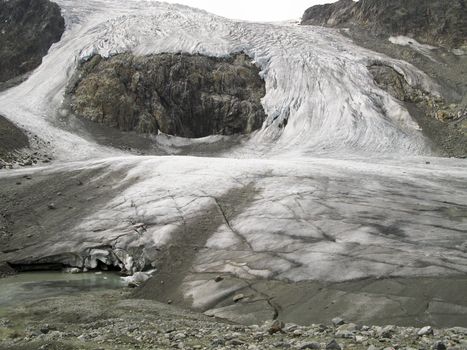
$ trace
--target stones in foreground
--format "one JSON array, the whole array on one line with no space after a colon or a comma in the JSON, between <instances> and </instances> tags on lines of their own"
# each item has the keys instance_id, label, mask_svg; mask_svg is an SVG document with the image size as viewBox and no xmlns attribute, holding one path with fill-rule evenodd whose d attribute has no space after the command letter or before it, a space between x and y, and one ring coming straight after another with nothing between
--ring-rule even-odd
<instances>
[{"instance_id":1,"label":"stones in foreground","mask_svg":"<svg viewBox=\"0 0 467 350\"><path fill-rule=\"evenodd\" d=\"M432 335L433 334L433 330L431 326L426 326L422 328L416 333L420 336L428 335Z\"/></svg>"},{"instance_id":2,"label":"stones in foreground","mask_svg":"<svg viewBox=\"0 0 467 350\"><path fill-rule=\"evenodd\" d=\"M421 348L422 344L424 349L444 350L448 349L439 332L435 332L431 326L426 326L421 328L405 327L399 327L392 325L382 327L378 326L362 326L352 323L346 323L341 317L337 317L331 320L332 327L328 327L324 325L312 325L311 327L304 327L293 324L284 324L282 321L266 322L262 329L267 329L270 336L281 334L288 338L295 339L298 343L291 342L291 343L284 342L275 344L277 348L310 349L347 349L350 343L352 348L356 346L358 349L377 350L387 350L404 349L409 350ZM334 335L334 337L326 342L313 340L302 342L301 339L313 336L316 340L323 335ZM412 346L402 346L401 342L412 341ZM462 328L458 333L463 337ZM453 346L452 350L457 349ZM310 328L314 330L310 332Z\"/></svg>"},{"instance_id":3,"label":"stones in foreground","mask_svg":"<svg viewBox=\"0 0 467 350\"><path fill-rule=\"evenodd\" d=\"M271 335L276 333L283 332L284 326L285 328L285 323L281 321L277 320L275 320L267 332Z\"/></svg>"},{"instance_id":4,"label":"stones in foreground","mask_svg":"<svg viewBox=\"0 0 467 350\"><path fill-rule=\"evenodd\" d=\"M338 317L332 319L332 322L334 326L339 326L344 324L345 322L342 318Z\"/></svg>"},{"instance_id":5,"label":"stones in foreground","mask_svg":"<svg viewBox=\"0 0 467 350\"><path fill-rule=\"evenodd\" d=\"M321 349L321 345L319 343L315 342L310 342L312 343L307 343L301 346L300 349L300 350L311 349Z\"/></svg>"},{"instance_id":6,"label":"stones in foreground","mask_svg":"<svg viewBox=\"0 0 467 350\"><path fill-rule=\"evenodd\" d=\"M0 115L0 170L5 169L11 169L19 167L25 167L37 164L50 162L53 158L48 153L50 150L47 143L39 138L39 136L26 130L22 129L4 117Z\"/></svg>"},{"instance_id":7,"label":"stones in foreground","mask_svg":"<svg viewBox=\"0 0 467 350\"><path fill-rule=\"evenodd\" d=\"M421 328L388 326L383 327L373 326L360 326L350 323L344 323L339 326L311 325L306 327L293 324L285 324L280 320L267 322L264 326L247 326L227 324L204 319L191 313L171 311L166 314L152 310L148 304L139 300L124 300L125 308L116 307L106 311L105 316L109 319L99 319L91 323L85 317L82 323L74 322L68 326L61 322L45 324L37 323L37 314L33 320L33 325L27 325L29 320L22 318L21 322L26 322L27 328L24 334L13 335L6 341L2 338L2 334L8 334L18 327L8 319L0 319L0 342L11 347L33 348L39 342L52 343L59 340L60 345L79 342L82 349L109 348L200 349L242 349L246 350L281 349L293 349L297 350L316 349L342 350L347 349L380 350L402 350L423 349L427 350L462 349L466 342L467 329L459 328L440 330L433 330L422 336L417 334L429 326ZM359 337L364 337L368 340L362 344L354 339L336 339L332 334L345 326ZM384 338L379 334L392 329L393 339ZM282 330L272 334L267 331L274 325ZM132 312L128 312L128 302L132 307ZM71 307L73 301L64 308ZM55 312L69 311L57 309ZM43 303L36 306L44 308ZM44 303L53 303L52 299ZM90 301L82 300L83 304Z\"/></svg>"},{"instance_id":8,"label":"stones in foreground","mask_svg":"<svg viewBox=\"0 0 467 350\"><path fill-rule=\"evenodd\" d=\"M335 339L331 340L326 346L326 350L341 350L341 346L339 345Z\"/></svg>"}]
</instances>

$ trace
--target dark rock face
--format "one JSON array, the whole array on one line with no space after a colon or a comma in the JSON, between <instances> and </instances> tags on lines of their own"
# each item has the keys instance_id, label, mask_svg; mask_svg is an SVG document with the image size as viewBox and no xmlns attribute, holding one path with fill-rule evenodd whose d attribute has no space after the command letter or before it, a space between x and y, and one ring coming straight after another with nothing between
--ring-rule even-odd
<instances>
[{"instance_id":1,"label":"dark rock face","mask_svg":"<svg viewBox=\"0 0 467 350\"><path fill-rule=\"evenodd\" d=\"M67 90L71 110L77 116L125 131L133 131L156 134L160 131L167 134L191 138L219 134L228 135L249 133L260 128L266 116L260 101L265 94L265 84L259 75L260 71L244 53L225 58L217 58L184 54L162 54L137 57L131 54L120 54L107 59L97 55L80 65Z\"/></svg>"},{"instance_id":2,"label":"dark rock face","mask_svg":"<svg viewBox=\"0 0 467 350\"><path fill-rule=\"evenodd\" d=\"M41 64L42 57L45 56L52 44L60 40L61 36L64 31L65 25L59 6L47 0L0 0L0 82L6 81L26 73L34 69Z\"/></svg>"},{"instance_id":3,"label":"dark rock face","mask_svg":"<svg viewBox=\"0 0 467 350\"><path fill-rule=\"evenodd\" d=\"M3 160L5 161L10 160L12 151L13 152L29 146L28 137L17 127L12 123L0 115L0 161Z\"/></svg>"},{"instance_id":4,"label":"dark rock face","mask_svg":"<svg viewBox=\"0 0 467 350\"><path fill-rule=\"evenodd\" d=\"M403 75L394 70L393 68L382 64L374 64L368 67L369 70L372 74L377 85L387 91L398 100L408 102L423 102L425 96L429 99L429 95L418 89L414 88L407 83Z\"/></svg>"},{"instance_id":5,"label":"dark rock face","mask_svg":"<svg viewBox=\"0 0 467 350\"><path fill-rule=\"evenodd\" d=\"M390 0L361 0L357 2L350 0L341 0L336 3L316 6L309 8L302 17L302 24L332 26L350 26L355 25L365 29L377 35L404 35L412 37L421 42L451 48L456 48L467 44L467 6L465 0Z\"/></svg>"},{"instance_id":6,"label":"dark rock face","mask_svg":"<svg viewBox=\"0 0 467 350\"><path fill-rule=\"evenodd\" d=\"M335 3L326 4L322 5L317 5L307 9L302 17L302 21L301 24L306 25L312 25L331 26L338 25L343 23L347 23L352 17L352 11L355 6L355 2L352 0L340 0Z\"/></svg>"}]
</instances>

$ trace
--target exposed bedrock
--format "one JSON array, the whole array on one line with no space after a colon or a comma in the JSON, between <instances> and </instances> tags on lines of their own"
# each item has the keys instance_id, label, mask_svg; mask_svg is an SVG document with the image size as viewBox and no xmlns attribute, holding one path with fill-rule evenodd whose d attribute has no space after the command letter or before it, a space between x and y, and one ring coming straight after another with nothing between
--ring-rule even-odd
<instances>
[{"instance_id":1,"label":"exposed bedrock","mask_svg":"<svg viewBox=\"0 0 467 350\"><path fill-rule=\"evenodd\" d=\"M24 74L34 69L40 65L43 58L47 53L52 44L60 40L65 28L65 23L58 5L47 0L0 0L0 82L4 82Z\"/></svg>"},{"instance_id":2,"label":"exposed bedrock","mask_svg":"<svg viewBox=\"0 0 467 350\"><path fill-rule=\"evenodd\" d=\"M355 25L370 31L374 34L387 36L398 35L410 36L421 42L449 48L457 48L467 44L467 29L466 4L465 0L454 0L450 1L440 0L396 0L392 1L380 0L361 0L357 2L350 0L341 0L335 3L314 6L306 10L302 18L302 24L333 26L347 26Z\"/></svg>"},{"instance_id":3,"label":"exposed bedrock","mask_svg":"<svg viewBox=\"0 0 467 350\"><path fill-rule=\"evenodd\" d=\"M153 134L162 133L184 137L195 138L218 134L227 135L251 133L261 127L266 116L260 100L265 94L265 83L260 76L260 69L243 53L224 58L218 58L185 54L161 54L139 57L126 53L107 58L96 55L87 61L81 63L67 90L67 94L71 110L77 116L121 130Z\"/></svg>"},{"instance_id":4,"label":"exposed bedrock","mask_svg":"<svg viewBox=\"0 0 467 350\"><path fill-rule=\"evenodd\" d=\"M455 104L448 105L443 99L433 96L419 88L411 86L405 79L403 75L399 73L391 67L379 63L375 63L368 67L378 86L387 91L394 97L406 104L411 114L421 127L424 133L437 147L442 153L448 156L467 157L467 108L461 108Z\"/></svg>"}]
</instances>

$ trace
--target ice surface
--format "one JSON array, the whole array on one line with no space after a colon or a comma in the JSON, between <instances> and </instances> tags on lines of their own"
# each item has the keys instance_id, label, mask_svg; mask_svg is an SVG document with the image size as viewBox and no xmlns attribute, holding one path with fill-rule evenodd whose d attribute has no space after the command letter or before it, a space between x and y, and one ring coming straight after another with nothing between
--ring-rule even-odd
<instances>
[{"instance_id":1,"label":"ice surface","mask_svg":"<svg viewBox=\"0 0 467 350\"><path fill-rule=\"evenodd\" d=\"M437 94L437 86L413 66L361 48L331 29L290 24L259 24L233 21L191 8L152 1L57 0L67 21L67 29L61 41L53 46L41 66L22 84L0 94L0 113L52 143L59 161L48 168L27 171L52 173L94 167L106 172L124 173L128 186L114 194L114 198L64 234L67 240L48 247L42 253L46 255L99 243L110 244L116 251L127 252L143 247L147 259L153 258L158 248L170 242L175 232L208 209L219 205L218 198L252 185L254 192L248 203L237 208L238 213L215 229L192 265L195 272L231 273L244 278L274 278L293 281L313 280L340 281L369 277L445 275L467 273L466 213L467 203L467 160L434 158L419 128L402 105L376 86L366 66L378 60L393 67L411 83ZM267 92L262 102L268 116L262 129L240 145L216 158L176 157L138 157L127 155L61 129L58 117L65 87L78 61L96 53L106 56L128 50L140 55L163 52L185 52L221 56L244 50L261 66ZM205 305L202 296L209 284L191 282L186 291L197 305ZM164 136L158 142L168 147L199 142ZM123 261L129 269L134 269L135 259L125 254ZM134 223L144 223L148 227L143 231L135 230ZM19 171L0 172L0 177L18 175ZM214 138L202 141L214 142L220 138Z\"/></svg>"},{"instance_id":2,"label":"ice surface","mask_svg":"<svg viewBox=\"0 0 467 350\"><path fill-rule=\"evenodd\" d=\"M263 104L268 116L263 129L254 136L249 143L234 153L236 157L263 155L271 156L290 152L302 155L346 151L359 152L368 150L404 154L428 154L429 150L418 127L403 107L388 94L377 87L367 69L368 64L375 61L383 61L405 75L411 84L436 92L436 86L421 72L406 63L360 48L331 29L290 24L260 24L233 21L184 6L148 1L82 1L60 0L67 24L67 29L61 41L53 46L41 67L23 84L0 95L0 112L19 124L40 134L55 145L57 156L63 159L82 159L114 153L114 151L97 147L86 140L58 129L55 120L66 84L79 59L85 59L96 53L106 56L128 51L140 54L167 52L185 52L221 56L244 50L261 66L267 89ZM284 120L289 121L283 130Z\"/></svg>"}]
</instances>

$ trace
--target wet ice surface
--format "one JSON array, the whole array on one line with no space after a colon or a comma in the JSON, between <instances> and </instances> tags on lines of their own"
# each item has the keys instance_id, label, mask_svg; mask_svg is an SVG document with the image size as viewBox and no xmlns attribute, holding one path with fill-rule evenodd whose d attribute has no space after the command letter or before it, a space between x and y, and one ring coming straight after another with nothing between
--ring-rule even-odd
<instances>
[{"instance_id":1,"label":"wet ice surface","mask_svg":"<svg viewBox=\"0 0 467 350\"><path fill-rule=\"evenodd\" d=\"M56 272L30 272L2 279L0 286L0 308L24 303L33 300L58 296L76 294L86 292L122 288L123 284L118 275L112 273L98 274L93 273L79 274L75 274Z\"/></svg>"},{"instance_id":2,"label":"wet ice surface","mask_svg":"<svg viewBox=\"0 0 467 350\"><path fill-rule=\"evenodd\" d=\"M467 222L466 172L464 164L441 158L429 158L430 165L420 158L407 158L405 165L391 160L363 159L341 160L322 158L307 158L287 160L238 159L183 157L126 157L95 162L70 163L64 168L49 167L45 172L67 171L94 166L103 168L102 173L124 173L129 186L115 194L113 199L82 220L77 226L64 233L68 241L45 247L37 253L34 248L28 253L50 256L62 251L77 250L85 243L89 246L103 244L126 251L145 247L144 258L150 261L157 255L157 249L171 242L172 235L184 228L189 235L191 222L213 206L225 212L224 206L236 206L237 202L218 202L220 198L233 189L240 193L249 186L254 193L251 199L233 215L226 214L225 221L211 232L205 248L198 255L192 268L198 272L227 272L246 278L276 278L295 281L309 280L342 281L367 277L426 276L466 274L467 270L466 238ZM128 263L128 269L138 262L132 259ZM138 230L138 223L145 224L144 230Z\"/></svg>"},{"instance_id":3,"label":"wet ice surface","mask_svg":"<svg viewBox=\"0 0 467 350\"><path fill-rule=\"evenodd\" d=\"M129 186L66 233L67 241L33 251L40 258L104 243L122 251L140 251L138 257L127 256L123 259L129 270L137 268L154 259L159 248L169 243L175 233L184 228L189 234L190 223L209 208L216 207L225 215L224 223L210 232L206 247L197 254L192 268L194 272L227 272L247 279L274 278L289 281L319 280L333 282L372 277L463 275L467 272L467 160L434 158L416 123L399 103L375 85L366 67L370 62L381 61L405 75L409 82L436 93L437 87L420 71L406 63L360 48L330 29L289 25L235 22L185 7L148 1L59 1L68 24L62 42L54 45L42 64L26 82L0 95L0 113L51 142L58 162L50 167L32 171L53 173L102 166L102 173L124 173ZM244 50L261 66L267 89L263 104L268 116L262 130L218 158L172 157L136 157L99 145L91 139L62 130L57 120L65 86L78 60L99 52L104 56L127 51L143 54L179 51L220 56ZM218 199L235 189L241 192L254 187L254 196L229 216ZM190 145L188 140L162 139L162 143L172 147ZM187 285L185 294L199 297L195 285ZM0 178L23 173L2 171ZM145 224L145 230L134 229L137 223Z\"/></svg>"},{"instance_id":4,"label":"wet ice surface","mask_svg":"<svg viewBox=\"0 0 467 350\"><path fill-rule=\"evenodd\" d=\"M257 193L248 207L240 208L241 212L216 230L207 242L208 251L199 256L196 269L203 272L231 272L246 278L259 277L276 277L297 281L311 279L338 281L365 277L425 275L467 273L466 239L467 225L467 198L464 194L466 181L465 167L449 166L449 161L439 159L429 166L417 159L412 165L376 163L366 160L338 161L334 159L301 159L287 161L186 158L182 163L179 158L149 158L128 160L131 164L128 179L137 176L140 180L118 196L104 208L84 221L75 231L90 234L98 228L105 227L102 238L128 231L128 236L119 239L119 244L126 246L161 245L170 241L170 233L210 205L217 205L215 200L233 188L241 189L252 183ZM147 230L141 235L134 235L130 221L148 223Z\"/></svg>"}]
</instances>

